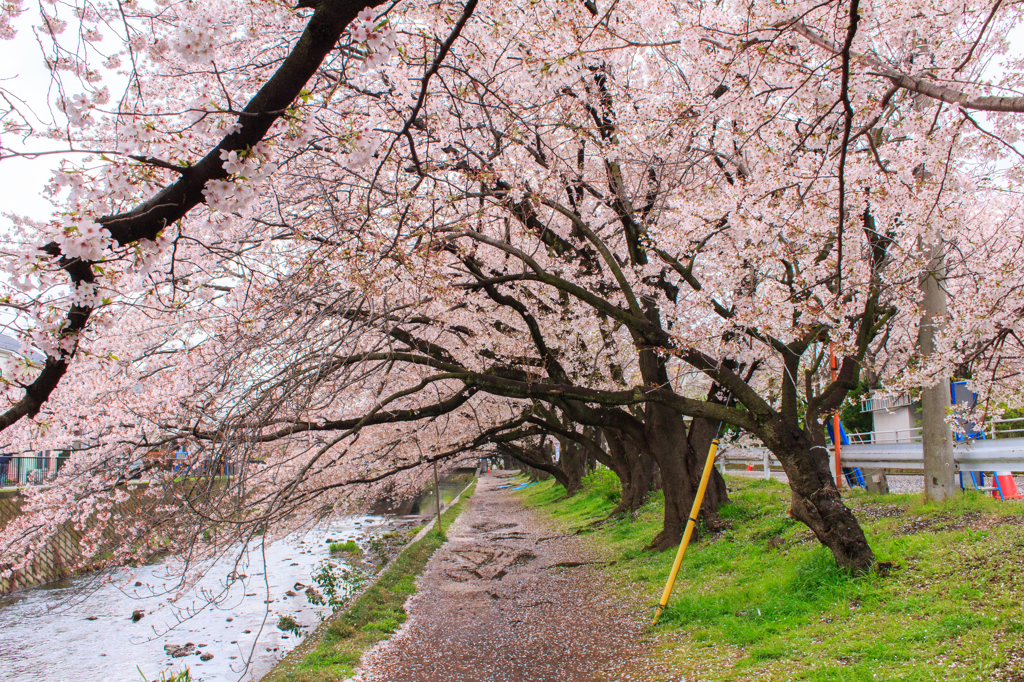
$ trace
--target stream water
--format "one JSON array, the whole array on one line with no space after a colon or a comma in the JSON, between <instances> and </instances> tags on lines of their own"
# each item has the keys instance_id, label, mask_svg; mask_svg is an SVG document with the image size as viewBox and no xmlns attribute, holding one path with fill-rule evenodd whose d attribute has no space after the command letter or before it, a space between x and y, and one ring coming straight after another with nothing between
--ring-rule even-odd
<instances>
[{"instance_id":1,"label":"stream water","mask_svg":"<svg viewBox=\"0 0 1024 682\"><path fill-rule=\"evenodd\" d=\"M159 679L162 673L190 668L194 679L206 682L233 682L257 679L301 640L277 627L279 615L292 616L309 633L328 609L310 603L304 591L319 563L330 556L327 540L363 542L384 527L383 517L339 518L316 530L269 544L264 551L248 551L240 565L234 564L239 552L213 565L195 587L171 603L177 584L173 574L173 561L100 575L85 576L19 592L0 599L0 680L7 682L136 682ZM164 647L192 643L188 656L173 658ZM233 570L245 577L232 582L227 579ZM133 623L134 611L144 612L142 618ZM219 596L211 605L210 594Z\"/></svg>"}]
</instances>

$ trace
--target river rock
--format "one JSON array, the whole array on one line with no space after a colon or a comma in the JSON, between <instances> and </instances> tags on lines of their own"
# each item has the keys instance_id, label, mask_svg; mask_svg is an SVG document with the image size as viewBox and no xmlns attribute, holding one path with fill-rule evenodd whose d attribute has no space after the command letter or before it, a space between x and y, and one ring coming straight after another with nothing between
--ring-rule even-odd
<instances>
[{"instance_id":1,"label":"river rock","mask_svg":"<svg viewBox=\"0 0 1024 682\"><path fill-rule=\"evenodd\" d=\"M233 618L232 617L228 617L227 619L226 617L226 622L232 622L233 620Z\"/></svg>"},{"instance_id":2,"label":"river rock","mask_svg":"<svg viewBox=\"0 0 1024 682\"><path fill-rule=\"evenodd\" d=\"M135 610L132 614L131 618L133 622L137 622L143 618L145 614L142 610Z\"/></svg>"},{"instance_id":3,"label":"river rock","mask_svg":"<svg viewBox=\"0 0 1024 682\"><path fill-rule=\"evenodd\" d=\"M303 583L299 582L296 582L293 587L293 589L297 592L302 590L306 587Z\"/></svg>"},{"instance_id":4,"label":"river rock","mask_svg":"<svg viewBox=\"0 0 1024 682\"><path fill-rule=\"evenodd\" d=\"M172 645L165 645L165 651L174 658L180 658L188 656L194 653L196 653L194 644L190 642L182 646Z\"/></svg>"},{"instance_id":5,"label":"river rock","mask_svg":"<svg viewBox=\"0 0 1024 682\"><path fill-rule=\"evenodd\" d=\"M98 620L98 616L93 615L86 618L86 620L93 621Z\"/></svg>"},{"instance_id":6,"label":"river rock","mask_svg":"<svg viewBox=\"0 0 1024 682\"><path fill-rule=\"evenodd\" d=\"M306 597L312 602L318 602L323 600L322 596L320 592L312 587L310 587L305 590Z\"/></svg>"},{"instance_id":7,"label":"river rock","mask_svg":"<svg viewBox=\"0 0 1024 682\"><path fill-rule=\"evenodd\" d=\"M143 583L140 581L136 581L134 584L135 587L139 587L143 586Z\"/></svg>"},{"instance_id":8,"label":"river rock","mask_svg":"<svg viewBox=\"0 0 1024 682\"><path fill-rule=\"evenodd\" d=\"M285 594L289 597L293 597L298 596L296 592L291 590L287 590Z\"/></svg>"},{"instance_id":9,"label":"river rock","mask_svg":"<svg viewBox=\"0 0 1024 682\"><path fill-rule=\"evenodd\" d=\"M214 658L214 654L207 652L200 655L200 659L203 661L208 661Z\"/></svg>"}]
</instances>

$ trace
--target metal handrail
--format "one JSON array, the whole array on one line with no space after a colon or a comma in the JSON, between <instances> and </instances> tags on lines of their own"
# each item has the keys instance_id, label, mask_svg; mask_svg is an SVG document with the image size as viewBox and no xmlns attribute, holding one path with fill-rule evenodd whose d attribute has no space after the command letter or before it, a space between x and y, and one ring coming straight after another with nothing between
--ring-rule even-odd
<instances>
[{"instance_id":1,"label":"metal handrail","mask_svg":"<svg viewBox=\"0 0 1024 682\"><path fill-rule=\"evenodd\" d=\"M921 441L921 427L911 427L907 429L847 433L847 436L851 444L895 443L912 443ZM978 429L989 439L1019 437L1024 434L1024 416L1006 419L991 419L985 422L985 429ZM999 428L998 424L1020 424L1019 428ZM971 436L972 440L977 436Z\"/></svg>"}]
</instances>

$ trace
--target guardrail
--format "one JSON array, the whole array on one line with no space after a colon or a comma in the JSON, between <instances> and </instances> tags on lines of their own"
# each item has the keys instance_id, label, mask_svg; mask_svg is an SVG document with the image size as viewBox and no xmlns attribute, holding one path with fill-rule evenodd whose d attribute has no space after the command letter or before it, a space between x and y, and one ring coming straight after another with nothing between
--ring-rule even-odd
<instances>
[{"instance_id":1,"label":"guardrail","mask_svg":"<svg viewBox=\"0 0 1024 682\"><path fill-rule=\"evenodd\" d=\"M921 427L911 427L906 429L882 431L856 432L846 434L851 444L890 443L907 443L920 442L922 431ZM1024 418L1012 418L989 420L983 424L983 428L975 432L984 434L984 439L998 439L1015 438L1024 436ZM973 440L978 437L973 435L969 438Z\"/></svg>"},{"instance_id":2,"label":"guardrail","mask_svg":"<svg viewBox=\"0 0 1024 682\"><path fill-rule=\"evenodd\" d=\"M999 471L1024 472L1024 438L1000 438L996 439L975 439L955 442L954 459L959 471ZM882 469L923 472L923 446L921 442L909 443L871 443L843 445L841 451L841 462L844 467L867 469ZM770 478L771 472L783 470L780 461L765 448L752 448L739 451L727 452L719 459L719 467L722 472L730 465L738 465L745 469L750 466L763 473L765 479Z\"/></svg>"},{"instance_id":3,"label":"guardrail","mask_svg":"<svg viewBox=\"0 0 1024 682\"><path fill-rule=\"evenodd\" d=\"M1024 471L1024 438L1000 438L996 439L975 439L955 442L954 459L960 471ZM894 444L883 443L843 446L841 453L843 466L867 468L900 469L923 472L923 445L919 442Z\"/></svg>"}]
</instances>

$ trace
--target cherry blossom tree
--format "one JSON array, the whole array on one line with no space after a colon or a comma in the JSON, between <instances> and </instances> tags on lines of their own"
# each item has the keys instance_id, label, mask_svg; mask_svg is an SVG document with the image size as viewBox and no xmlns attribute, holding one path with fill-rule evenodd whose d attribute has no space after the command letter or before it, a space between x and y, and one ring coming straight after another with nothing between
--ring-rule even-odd
<instances>
[{"instance_id":1,"label":"cherry blossom tree","mask_svg":"<svg viewBox=\"0 0 1024 682\"><path fill-rule=\"evenodd\" d=\"M1019 390L1020 233L1020 60L1005 37L1020 20L1017 7L850 1L811 5L798 2L679 6L666 2L395 5L381 17L360 16L338 51L330 52L352 18L329 3L315 9L305 31L325 52L312 62L301 39L280 65L255 67L261 54L286 54L293 16L269 5L253 40L228 41L224 22L168 21L166 48L151 47L130 104L141 113L150 83L164 83L156 100L199 98L184 114L142 117L129 149L139 158L57 176L74 202L122 201L154 196L109 220L78 206L57 226L23 223L26 246L58 227L61 239L10 266L31 293L10 292L11 304L40 319L24 332L51 355L22 398L25 374L12 375L10 423L32 414L6 437L65 439L77 430L102 442L80 470L93 472L183 439L215 466L229 463L242 473L206 506L191 491L166 506L196 509L193 531L246 514L237 529L292 525L399 471L415 484L417 467L491 446L544 464L543 438L566 438L617 472L626 509L642 500L656 462L666 496L664 530L651 544L660 549L677 543L708 447L724 422L753 435L777 455L790 479L794 517L809 526L842 567L867 571L874 555L833 482L823 425L868 368L894 391L934 383L954 370L969 372L997 398ZM945 248L950 319L936 351L923 360L916 345L921 290L935 240ZM67 485L38 496L40 515L117 492L101 475L86 493L69 471ZM232 102L274 67L263 93L290 62L304 64L303 78L282 77L280 97L238 112ZM717 473L703 510L709 520L727 492ZM65 104L81 122L98 115L88 99ZM837 380L826 379L830 344L841 359ZM224 40L231 68L206 59ZM163 518L155 513L132 537L151 535ZM61 288L66 271L77 287Z\"/></svg>"},{"instance_id":2,"label":"cherry blossom tree","mask_svg":"<svg viewBox=\"0 0 1024 682\"><path fill-rule=\"evenodd\" d=\"M977 164L1016 163L1007 139L1015 139L1017 118L993 118L1003 137L986 129L969 111L1015 112L1018 99L973 92L1016 86L1017 71L995 85L982 80L984 62L1008 46L988 31L988 10L957 15L957 36L939 55L922 36L935 35L940 14L915 6L860 24L867 7L834 4L804 11L789 7L691 15L675 7L618 6L610 18L583 6L546 15L543 6L512 11L469 25L462 36L473 46L465 60L455 55L440 71L437 103L414 126L393 124L399 142L387 143L366 190L380 197L368 219L380 218L374 239L391 244L441 242L479 289L500 289L492 298L515 295L551 385L496 389L511 397L579 396L580 402L622 404L629 401L593 363L589 386L563 381L552 360L571 353L536 339L547 329L598 336L602 319L614 326L635 353L629 385L643 387L646 435L667 479L692 482L700 452L669 454L685 440L678 414L734 424L756 435L784 461L794 492L794 511L848 568L865 571L873 557L852 514L843 506L828 466L821 420L838 409L869 359L901 352L893 330L917 324L920 274L928 269L922 242L938 222L944 238L974 252L955 266L968 274L1015 253L1020 234L1003 234L982 208L1020 173L1016 165L994 184ZM671 389L672 363L688 366L717 384L727 404L686 397ZM900 69L924 54L934 69L961 74L953 109L950 93ZM837 382L819 381L829 342L843 358ZM515 24L515 37L488 52L482 32L492 34ZM377 90L366 115L386 120L393 105ZM895 32L904 42L884 54L870 46ZM681 519L693 494L684 488L674 512Z\"/></svg>"}]
</instances>

